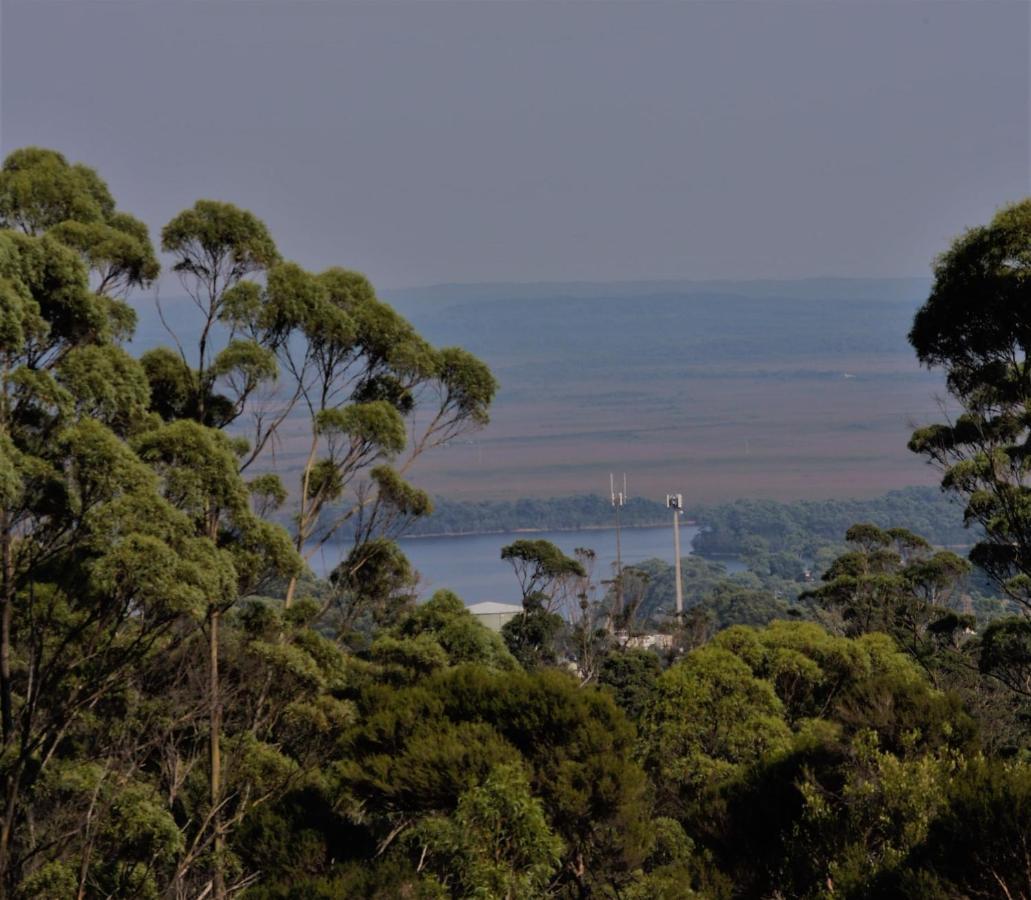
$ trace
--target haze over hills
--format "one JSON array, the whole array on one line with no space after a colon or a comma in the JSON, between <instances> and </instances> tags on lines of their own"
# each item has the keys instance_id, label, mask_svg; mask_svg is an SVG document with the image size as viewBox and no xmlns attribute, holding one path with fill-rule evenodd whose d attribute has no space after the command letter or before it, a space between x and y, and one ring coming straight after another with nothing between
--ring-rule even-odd
<instances>
[{"instance_id":1,"label":"haze over hills","mask_svg":"<svg viewBox=\"0 0 1031 900\"><path fill-rule=\"evenodd\" d=\"M464 346L487 361L502 384L488 429L440 451L421 461L416 480L430 491L458 500L605 492L610 471L630 473L632 493L660 497L675 488L698 502L718 502L741 497L804 498L872 496L897 487L933 483L933 474L905 449L912 424L938 418L942 378L920 369L905 338L915 311L927 296L929 281L916 279L840 280L444 285L381 292L434 344ZM149 298L140 297L139 345L166 340ZM166 296L162 307L173 322L186 310L186 299ZM281 449L281 461L293 452L289 433Z\"/></svg>"}]
</instances>

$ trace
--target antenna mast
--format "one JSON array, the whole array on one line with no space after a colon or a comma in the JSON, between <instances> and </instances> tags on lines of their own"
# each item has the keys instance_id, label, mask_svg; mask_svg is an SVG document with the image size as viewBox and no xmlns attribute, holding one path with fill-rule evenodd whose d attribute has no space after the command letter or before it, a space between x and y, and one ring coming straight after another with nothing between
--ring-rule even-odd
<instances>
[{"instance_id":1,"label":"antenna mast","mask_svg":"<svg viewBox=\"0 0 1031 900\"><path fill-rule=\"evenodd\" d=\"M683 510L683 496L679 494L666 494L666 507L673 510L674 549L675 561L676 613L678 625L682 622L683 604L683 598L679 523L681 514Z\"/></svg>"},{"instance_id":2,"label":"antenna mast","mask_svg":"<svg viewBox=\"0 0 1031 900\"><path fill-rule=\"evenodd\" d=\"M627 476L623 474L623 490L617 493L614 474L610 473L610 488L611 502L615 512L616 534L616 578L617 608L622 614L624 603L624 597L622 577L621 546L621 521L620 510L628 499Z\"/></svg>"}]
</instances>

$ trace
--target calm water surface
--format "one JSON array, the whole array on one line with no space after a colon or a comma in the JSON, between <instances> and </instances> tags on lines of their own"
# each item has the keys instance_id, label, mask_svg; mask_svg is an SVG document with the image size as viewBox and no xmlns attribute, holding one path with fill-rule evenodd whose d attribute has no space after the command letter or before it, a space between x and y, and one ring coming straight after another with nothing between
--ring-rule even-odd
<instances>
[{"instance_id":1,"label":"calm water surface","mask_svg":"<svg viewBox=\"0 0 1031 900\"><path fill-rule=\"evenodd\" d=\"M400 540L400 544L414 567L421 574L420 591L425 598L438 589L449 588L470 604L488 600L517 603L519 596L518 584L510 564L499 559L501 548L520 538L549 540L570 556L579 547L593 549L597 555L594 570L595 581L611 578L616 554L615 528L590 530L412 538ZM622 559L624 565L632 565L655 557L673 562L673 538L671 525L642 528L623 528L622 533ZM312 559L315 570L325 575L338 561L339 548L328 547L322 559ZM698 530L695 526L681 526L681 548L684 555L691 553L691 541ZM728 570L741 568L729 563Z\"/></svg>"}]
</instances>

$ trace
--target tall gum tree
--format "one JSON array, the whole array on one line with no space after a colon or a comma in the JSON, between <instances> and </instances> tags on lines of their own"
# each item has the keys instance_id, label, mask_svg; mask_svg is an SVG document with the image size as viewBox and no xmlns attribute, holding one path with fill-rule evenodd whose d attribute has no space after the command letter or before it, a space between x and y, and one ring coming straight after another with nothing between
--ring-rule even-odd
<instances>
[{"instance_id":1,"label":"tall gum tree","mask_svg":"<svg viewBox=\"0 0 1031 900\"><path fill-rule=\"evenodd\" d=\"M55 151L28 148L11 154L0 168L0 630L0 895L5 896L41 863L40 851L56 838L33 814L39 786L62 760L66 745L79 739L83 726L143 660L167 647L177 622L200 614L206 599L232 594L232 569L207 540L198 539L189 519L163 496L158 477L134 452L128 441L154 426L144 369L118 345L135 324L124 294L156 276L157 264L144 228L117 209L104 184L92 169L70 164ZM72 890L83 896L85 873Z\"/></svg>"},{"instance_id":2,"label":"tall gum tree","mask_svg":"<svg viewBox=\"0 0 1031 900\"><path fill-rule=\"evenodd\" d=\"M320 611L307 601L260 628L249 605L229 638L235 648L247 629L254 688L232 690L254 709L232 711L235 727L249 715L248 741L226 736L229 767L223 759L224 702L220 626L226 612L274 578L292 579L301 566L298 548L308 555L348 525L354 542L337 584L359 604L370 585L387 592L410 571L390 538L429 507L429 497L405 479L422 453L484 423L497 384L484 364L459 349L433 349L355 273L336 268L315 276L281 259L267 230L252 214L228 204L205 200L171 220L161 237L197 313L196 342L172 333L172 345L132 358L122 346L136 325L128 294L156 278L159 266L144 225L117 207L99 175L51 150L30 148L11 154L0 169L0 727L0 896L22 888L37 896L86 896L90 891L143 892L227 894L225 839L257 797L270 797L276 780L248 772L257 751L271 761L284 737L268 724L290 701L276 682L275 671L308 672L307 655L332 669L331 652L312 649L306 623ZM264 457L299 401L316 447L299 474L304 498L293 539L267 518L288 496ZM133 795L149 818L144 827L155 843L118 844L120 797ZM133 735L105 717L121 703L136 722L155 722L158 732ZM313 695L312 721L334 719L347 714L334 700ZM206 746L206 804L182 780L204 770L195 751ZM159 845L175 857L172 873L157 871L146 847ZM171 764L167 797L158 801L152 777ZM166 686L178 700L146 698L147 678ZM71 746L94 746L91 761L67 755ZM204 634L206 664L197 666L197 637ZM306 691L337 676L305 677ZM230 679L244 677L234 657Z\"/></svg>"},{"instance_id":3,"label":"tall gum tree","mask_svg":"<svg viewBox=\"0 0 1031 900\"><path fill-rule=\"evenodd\" d=\"M337 583L346 586L370 560L375 541L398 536L412 519L431 511L430 498L404 480L421 455L485 425L497 385L487 366L459 347L433 348L392 308L378 298L372 285L362 274L336 266L315 276L290 263L273 269L263 287L252 282L239 285L228 298L227 319L275 352L306 418L307 448L299 479L295 519L295 545L306 561L348 527L352 546L339 571ZM286 604L291 605L297 588L294 578L287 587Z\"/></svg>"},{"instance_id":4,"label":"tall gum tree","mask_svg":"<svg viewBox=\"0 0 1031 900\"><path fill-rule=\"evenodd\" d=\"M983 534L970 553L971 560L987 571L1025 615L992 624L981 638L981 670L994 675L1003 683L1031 695L1019 670L1027 666L1031 644L1031 486L1031 198L1000 210L988 225L969 229L935 263L933 291L916 315L909 339L923 365L943 370L958 413L948 421L921 428L914 433L908 446L942 470L942 488L964 498L966 522L980 524Z\"/></svg>"},{"instance_id":5,"label":"tall gum tree","mask_svg":"<svg viewBox=\"0 0 1031 900\"><path fill-rule=\"evenodd\" d=\"M354 590L360 570L390 557L389 543L412 519L431 510L428 496L404 478L420 455L486 423L496 384L486 365L459 348L433 349L387 304L379 300L365 276L336 267L316 276L281 258L265 226L253 214L229 204L204 199L175 217L162 231L162 245L198 313L197 344L192 351L173 333L177 350L159 349L144 355L154 409L168 422L231 432L221 455L236 451L235 475L242 475L275 443L292 413L302 410L309 447L299 474L300 489L295 504L293 548L305 561L349 524L353 544L334 581L353 606L362 601ZM219 626L226 607L212 602L207 613L210 723L210 803L215 844L214 895L226 891L220 861L224 838L219 810L224 806L220 733L222 720L219 669ZM214 481L204 517L195 517L199 532L220 544L226 516L244 517L245 507L226 505L214 486L227 483L228 474ZM270 512L288 496L275 474L266 471L252 479L252 510ZM288 568L285 554L277 571L287 576L286 607L295 601L298 567ZM177 458L176 470L191 463Z\"/></svg>"},{"instance_id":6,"label":"tall gum tree","mask_svg":"<svg viewBox=\"0 0 1031 900\"><path fill-rule=\"evenodd\" d=\"M264 406L252 415L256 431L251 442L233 442L222 432L249 413L249 403L260 389L275 382L278 371L273 348L275 333L260 326L261 310L252 307L244 317L241 303L233 303L253 282L248 279L267 275L282 260L264 224L254 215L231 204L202 199L172 219L162 230L162 248L175 259L173 267L198 313L199 325L194 356L170 328L178 353L159 348L143 356L157 410L169 422L142 447L143 456L166 465L165 491L172 501L190 511L198 533L228 549L236 544L242 532L259 525L248 504L241 473L257 458L293 405L291 399L268 420ZM225 836L222 743L222 705L220 667L220 626L227 608L246 591L241 589L227 603L215 596L208 603L206 621L208 638L209 776L209 821L212 840L212 896L226 897L224 866ZM280 554L273 555L285 564L279 571L289 577L297 570Z\"/></svg>"}]
</instances>

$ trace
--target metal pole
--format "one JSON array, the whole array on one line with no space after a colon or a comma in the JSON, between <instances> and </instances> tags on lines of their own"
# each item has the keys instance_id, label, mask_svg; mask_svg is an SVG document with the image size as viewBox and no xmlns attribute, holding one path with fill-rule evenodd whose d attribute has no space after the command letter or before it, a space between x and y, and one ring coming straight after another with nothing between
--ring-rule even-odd
<instances>
[{"instance_id":1,"label":"metal pole","mask_svg":"<svg viewBox=\"0 0 1031 900\"><path fill-rule=\"evenodd\" d=\"M675 567L676 603L676 613L678 622L682 620L683 604L683 595L681 565L680 534L679 529L679 519L680 509L674 506L673 513Z\"/></svg>"},{"instance_id":2,"label":"metal pole","mask_svg":"<svg viewBox=\"0 0 1031 900\"><path fill-rule=\"evenodd\" d=\"M666 504L673 512L675 581L676 587L676 614L678 623L682 621L683 601L679 523L679 516L683 508L683 498L681 494L666 494Z\"/></svg>"},{"instance_id":3,"label":"metal pole","mask_svg":"<svg viewBox=\"0 0 1031 900\"><path fill-rule=\"evenodd\" d=\"M616 572L617 602L619 614L623 612L624 604L624 595L622 579L621 548L621 532L620 511L622 504L621 495L619 501L616 506Z\"/></svg>"},{"instance_id":4,"label":"metal pole","mask_svg":"<svg viewBox=\"0 0 1031 900\"><path fill-rule=\"evenodd\" d=\"M623 492L615 492L614 474L610 472L610 481L611 501L615 511L616 535L616 575L615 579L617 610L621 615L624 607L624 593L622 579L621 544L621 522L620 511L627 498L627 485L626 474L623 475Z\"/></svg>"}]
</instances>

